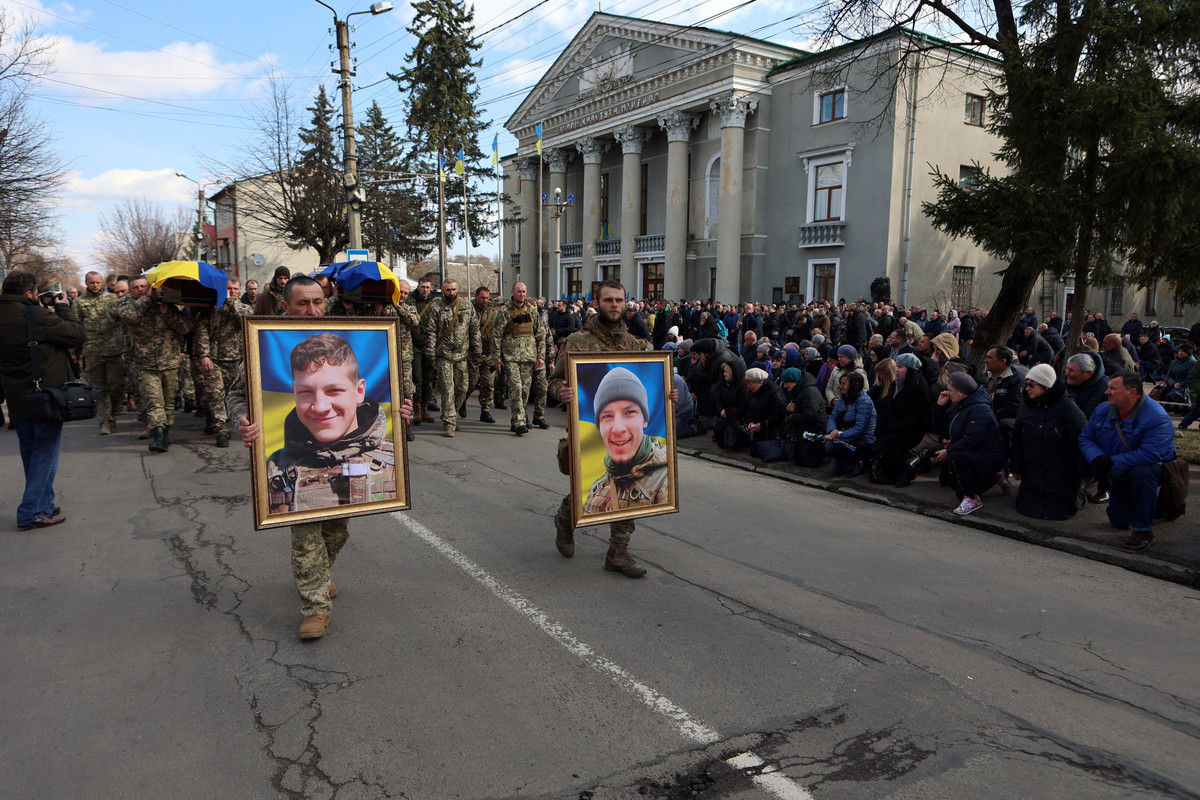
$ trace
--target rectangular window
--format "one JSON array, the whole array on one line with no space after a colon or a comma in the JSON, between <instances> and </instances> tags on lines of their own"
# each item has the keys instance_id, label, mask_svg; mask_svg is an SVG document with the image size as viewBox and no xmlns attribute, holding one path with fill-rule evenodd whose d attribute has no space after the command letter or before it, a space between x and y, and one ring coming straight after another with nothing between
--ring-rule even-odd
<instances>
[{"instance_id":1,"label":"rectangular window","mask_svg":"<svg viewBox=\"0 0 1200 800\"><path fill-rule=\"evenodd\" d=\"M845 118L845 89L837 89L823 93L819 97L819 110L818 123L825 123Z\"/></svg>"},{"instance_id":2,"label":"rectangular window","mask_svg":"<svg viewBox=\"0 0 1200 800\"><path fill-rule=\"evenodd\" d=\"M581 267L566 268L566 281L567 285L566 290L569 297L577 297L582 294Z\"/></svg>"},{"instance_id":3,"label":"rectangular window","mask_svg":"<svg viewBox=\"0 0 1200 800\"><path fill-rule=\"evenodd\" d=\"M1118 280L1114 280L1110 286L1109 291L1108 313L1110 317L1123 315L1123 305L1124 285L1123 281Z\"/></svg>"},{"instance_id":4,"label":"rectangular window","mask_svg":"<svg viewBox=\"0 0 1200 800\"><path fill-rule=\"evenodd\" d=\"M960 187L969 192L974 192L978 190L980 184L981 168L971 165L960 165L959 177L958 182Z\"/></svg>"},{"instance_id":5,"label":"rectangular window","mask_svg":"<svg viewBox=\"0 0 1200 800\"><path fill-rule=\"evenodd\" d=\"M835 301L836 283L836 263L821 263L813 265L813 299L824 299L832 302Z\"/></svg>"},{"instance_id":6,"label":"rectangular window","mask_svg":"<svg viewBox=\"0 0 1200 800\"><path fill-rule=\"evenodd\" d=\"M952 304L954 308L965 310L973 308L973 291L975 279L975 268L971 266L955 266L953 270L952 285Z\"/></svg>"},{"instance_id":7,"label":"rectangular window","mask_svg":"<svg viewBox=\"0 0 1200 800\"><path fill-rule=\"evenodd\" d=\"M1153 316L1157 316L1156 304L1157 306L1157 284L1152 284L1146 288L1144 315Z\"/></svg>"},{"instance_id":8,"label":"rectangular window","mask_svg":"<svg viewBox=\"0 0 1200 800\"><path fill-rule=\"evenodd\" d=\"M813 202L813 221L817 222L838 220L842 219L844 178L844 162L836 163L818 166L816 177Z\"/></svg>"},{"instance_id":9,"label":"rectangular window","mask_svg":"<svg viewBox=\"0 0 1200 800\"><path fill-rule=\"evenodd\" d=\"M965 122L970 125L983 126L985 123L986 100L983 96L971 94L967 94L965 101Z\"/></svg>"}]
</instances>

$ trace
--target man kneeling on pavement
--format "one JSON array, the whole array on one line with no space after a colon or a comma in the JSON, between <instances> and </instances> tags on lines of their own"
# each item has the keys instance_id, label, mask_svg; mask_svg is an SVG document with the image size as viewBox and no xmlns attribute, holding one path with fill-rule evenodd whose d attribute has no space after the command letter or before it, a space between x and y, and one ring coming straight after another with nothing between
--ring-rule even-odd
<instances>
[{"instance_id":1,"label":"man kneeling on pavement","mask_svg":"<svg viewBox=\"0 0 1200 800\"><path fill-rule=\"evenodd\" d=\"M1107 401L1096 408L1080 436L1081 450L1095 477L1108 476L1110 497L1107 512L1110 523L1119 530L1131 529L1131 534L1122 545L1127 552L1144 551L1153 540L1152 528L1162 470L1161 462L1175 459L1174 431L1169 415L1159 403L1144 395L1142 381L1132 371L1118 370L1108 376Z\"/></svg>"}]
</instances>

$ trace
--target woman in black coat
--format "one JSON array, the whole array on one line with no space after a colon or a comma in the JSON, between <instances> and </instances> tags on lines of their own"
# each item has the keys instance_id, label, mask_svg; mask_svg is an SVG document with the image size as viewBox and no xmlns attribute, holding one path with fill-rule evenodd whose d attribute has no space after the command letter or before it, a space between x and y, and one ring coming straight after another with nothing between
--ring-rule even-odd
<instances>
[{"instance_id":1,"label":"woman in black coat","mask_svg":"<svg viewBox=\"0 0 1200 800\"><path fill-rule=\"evenodd\" d=\"M778 436L781 430L785 404L779 387L771 381L764 370L757 368L752 368L746 371L743 381L747 390L743 403L736 412L738 422L747 426L753 441L760 441L773 436Z\"/></svg>"},{"instance_id":2,"label":"woman in black coat","mask_svg":"<svg viewBox=\"0 0 1200 800\"><path fill-rule=\"evenodd\" d=\"M718 417L714 425L714 440L722 447L731 446L736 449L749 445L748 435L738 435L728 440L726 431L732 428L739 430L737 415L739 408L745 405L748 391L743 379L744 371L741 360L721 363L722 379L714 388L713 396L716 404Z\"/></svg>"},{"instance_id":3,"label":"woman in black coat","mask_svg":"<svg viewBox=\"0 0 1200 800\"><path fill-rule=\"evenodd\" d=\"M1039 519L1061 520L1073 517L1077 510L1076 498L1083 481L1083 459L1080 451L1079 436L1086 423L1083 413L1066 394L1066 385L1048 365L1036 365L1026 376L1023 399L1013 431L1010 457L1012 473L1021 483L1015 506L1020 513Z\"/></svg>"},{"instance_id":4,"label":"woman in black coat","mask_svg":"<svg viewBox=\"0 0 1200 800\"><path fill-rule=\"evenodd\" d=\"M877 408L877 421L875 450L876 466L870 473L871 481L877 483L894 483L901 487L909 485L915 479L915 469L908 465L908 452L920 442L929 428L931 405L928 389L920 373L919 360L910 353L899 357L904 363L897 362L894 367L895 377L889 392L872 392ZM890 372L891 359L884 359L876 369L878 374L881 367L885 373Z\"/></svg>"}]
</instances>

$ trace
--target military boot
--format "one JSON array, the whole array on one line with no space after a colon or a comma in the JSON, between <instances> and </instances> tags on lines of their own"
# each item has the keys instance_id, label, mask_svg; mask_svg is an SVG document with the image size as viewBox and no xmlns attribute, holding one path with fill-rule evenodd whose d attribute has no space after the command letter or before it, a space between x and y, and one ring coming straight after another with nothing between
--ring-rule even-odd
<instances>
[{"instance_id":1,"label":"military boot","mask_svg":"<svg viewBox=\"0 0 1200 800\"><path fill-rule=\"evenodd\" d=\"M459 417L467 417L467 410L466 401L464 400L462 404L458 408L458 413L457 411Z\"/></svg>"},{"instance_id":2,"label":"military boot","mask_svg":"<svg viewBox=\"0 0 1200 800\"><path fill-rule=\"evenodd\" d=\"M445 437L454 437L457 429L456 425L452 424L445 424L442 435Z\"/></svg>"},{"instance_id":3,"label":"military boot","mask_svg":"<svg viewBox=\"0 0 1200 800\"><path fill-rule=\"evenodd\" d=\"M480 417L480 421L486 423L494 423L495 421L494 417L490 414L488 410L485 409L481 411Z\"/></svg>"},{"instance_id":4,"label":"military boot","mask_svg":"<svg viewBox=\"0 0 1200 800\"><path fill-rule=\"evenodd\" d=\"M628 554L628 543L611 542L605 559L604 570L612 572L619 572L630 578L638 578L645 575L646 569L637 564L635 560Z\"/></svg>"},{"instance_id":5,"label":"military boot","mask_svg":"<svg viewBox=\"0 0 1200 800\"><path fill-rule=\"evenodd\" d=\"M141 431L136 438L140 439L147 439L151 438L152 433L151 428L148 421L143 423L143 427Z\"/></svg>"},{"instance_id":6,"label":"military boot","mask_svg":"<svg viewBox=\"0 0 1200 800\"><path fill-rule=\"evenodd\" d=\"M158 453L167 452L169 445L166 428L162 426L156 426L151 433L152 440L148 446L150 452Z\"/></svg>"},{"instance_id":7,"label":"military boot","mask_svg":"<svg viewBox=\"0 0 1200 800\"><path fill-rule=\"evenodd\" d=\"M181 410L185 413L191 413L196 411L197 407L194 398L184 398ZM178 405L176 410L179 410Z\"/></svg>"},{"instance_id":8,"label":"military boot","mask_svg":"<svg viewBox=\"0 0 1200 800\"><path fill-rule=\"evenodd\" d=\"M420 410L419 421L425 423L433 423L434 421L433 417L429 414L431 404L427 403L421 405Z\"/></svg>"},{"instance_id":9,"label":"military boot","mask_svg":"<svg viewBox=\"0 0 1200 800\"><path fill-rule=\"evenodd\" d=\"M497 398L494 404L494 408L498 410L507 410L508 406L504 398Z\"/></svg>"},{"instance_id":10,"label":"military boot","mask_svg":"<svg viewBox=\"0 0 1200 800\"><path fill-rule=\"evenodd\" d=\"M324 636L331 621L330 615L324 614L314 614L305 617L299 628L298 635L300 639L304 640L320 638Z\"/></svg>"},{"instance_id":11,"label":"military boot","mask_svg":"<svg viewBox=\"0 0 1200 800\"><path fill-rule=\"evenodd\" d=\"M569 520L564 520L556 513L555 518L556 538L555 542L558 552L565 558L571 558L575 553L574 530L570 525Z\"/></svg>"},{"instance_id":12,"label":"military boot","mask_svg":"<svg viewBox=\"0 0 1200 800\"><path fill-rule=\"evenodd\" d=\"M111 435L114 431L114 421L106 421L101 423L99 431L100 435ZM1 414L0 417L0 424L3 424L3 419Z\"/></svg>"},{"instance_id":13,"label":"military boot","mask_svg":"<svg viewBox=\"0 0 1200 800\"><path fill-rule=\"evenodd\" d=\"M207 436L216 432L216 425L215 420L211 412L206 412L206 423L204 428L204 432Z\"/></svg>"}]
</instances>

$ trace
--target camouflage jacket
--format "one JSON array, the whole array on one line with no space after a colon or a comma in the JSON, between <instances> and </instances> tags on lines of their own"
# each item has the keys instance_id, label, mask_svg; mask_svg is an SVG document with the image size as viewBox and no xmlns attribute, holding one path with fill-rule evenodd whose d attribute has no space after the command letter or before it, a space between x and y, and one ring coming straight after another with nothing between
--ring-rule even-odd
<instances>
[{"instance_id":1,"label":"camouflage jacket","mask_svg":"<svg viewBox=\"0 0 1200 800\"><path fill-rule=\"evenodd\" d=\"M127 343L121 322L106 312L120 300L116 295L106 291L94 295L89 291L78 297L72 306L85 329L87 338L83 348L85 355L106 356L120 355L126 350Z\"/></svg>"},{"instance_id":2,"label":"camouflage jacket","mask_svg":"<svg viewBox=\"0 0 1200 800\"><path fill-rule=\"evenodd\" d=\"M368 400L357 407L357 427L341 440L326 444L315 441L292 409L284 421L284 448L273 453L267 461L268 504L272 512L325 509L343 505L396 498L396 478L394 444L388 437L388 417L378 403Z\"/></svg>"},{"instance_id":3,"label":"camouflage jacket","mask_svg":"<svg viewBox=\"0 0 1200 800\"><path fill-rule=\"evenodd\" d=\"M546 351L547 328L535 304L529 300L518 306L510 299L497 311L492 330L492 346L505 362L534 362L539 358L543 358Z\"/></svg>"},{"instance_id":4,"label":"camouflage jacket","mask_svg":"<svg viewBox=\"0 0 1200 800\"><path fill-rule=\"evenodd\" d=\"M670 502L669 472L666 447L654 440L649 456L641 463L636 465L626 474L616 475L606 472L591 485L584 504L584 514L601 513L655 505L662 505Z\"/></svg>"},{"instance_id":5,"label":"camouflage jacket","mask_svg":"<svg viewBox=\"0 0 1200 800\"><path fill-rule=\"evenodd\" d=\"M110 315L124 322L129 339L132 362L142 369L159 371L179 367L181 348L179 337L189 335L194 320L174 305L165 305L165 311L160 311L160 301L149 294L135 299L128 295L109 308Z\"/></svg>"},{"instance_id":6,"label":"camouflage jacket","mask_svg":"<svg viewBox=\"0 0 1200 800\"><path fill-rule=\"evenodd\" d=\"M496 363L496 350L493 334L494 323L498 317L498 308L489 304L481 310L476 306L475 309L479 322L481 345L481 355L477 360L479 364Z\"/></svg>"},{"instance_id":7,"label":"camouflage jacket","mask_svg":"<svg viewBox=\"0 0 1200 800\"><path fill-rule=\"evenodd\" d=\"M565 340L559 350L554 369L549 379L548 390L551 396L557 397L567 378L566 362L568 352L611 352L632 351L639 352L647 349L648 343L629 333L623 320L611 329L602 324L599 314L595 314L585 323L583 329L572 334Z\"/></svg>"},{"instance_id":8,"label":"camouflage jacket","mask_svg":"<svg viewBox=\"0 0 1200 800\"><path fill-rule=\"evenodd\" d=\"M215 308L206 313L201 313L196 320L193 342L192 355L196 359L206 357L216 361L240 361L243 357L243 348L242 317L251 315L253 311L251 307L233 299L227 299L219 309Z\"/></svg>"},{"instance_id":9,"label":"camouflage jacket","mask_svg":"<svg viewBox=\"0 0 1200 800\"><path fill-rule=\"evenodd\" d=\"M406 300L404 304L413 308L417 315L419 320L418 328L413 331L414 340L419 349L424 350L424 331L422 323L432 313L434 304L436 298L431 295L429 299L425 300L421 299L417 292L413 291Z\"/></svg>"},{"instance_id":10,"label":"camouflage jacket","mask_svg":"<svg viewBox=\"0 0 1200 800\"><path fill-rule=\"evenodd\" d=\"M433 301L433 307L426 312L422 320L423 348L428 356L459 362L469 357L477 359L481 353L479 322L472 303L460 297L450 304L443 297Z\"/></svg>"},{"instance_id":11,"label":"camouflage jacket","mask_svg":"<svg viewBox=\"0 0 1200 800\"><path fill-rule=\"evenodd\" d=\"M261 292L253 307L255 315L266 316L281 316L283 312L282 304L283 300L283 290L276 288L273 282L268 285L266 290Z\"/></svg>"}]
</instances>

